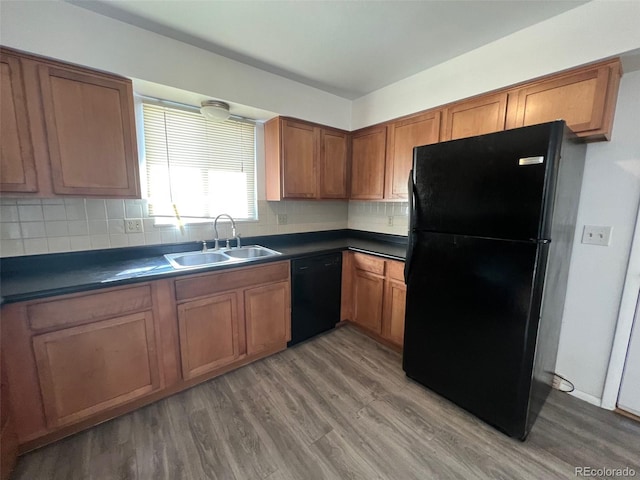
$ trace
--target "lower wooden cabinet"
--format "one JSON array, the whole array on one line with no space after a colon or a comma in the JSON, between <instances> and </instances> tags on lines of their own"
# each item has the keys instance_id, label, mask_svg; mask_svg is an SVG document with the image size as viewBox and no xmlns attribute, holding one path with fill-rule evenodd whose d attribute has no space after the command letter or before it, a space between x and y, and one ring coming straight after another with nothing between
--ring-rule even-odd
<instances>
[{"instance_id":1,"label":"lower wooden cabinet","mask_svg":"<svg viewBox=\"0 0 640 480\"><path fill-rule=\"evenodd\" d=\"M15 430L13 414L10 408L9 391L6 372L0 359L0 480L7 480L16 463L18 451L18 439Z\"/></svg>"},{"instance_id":2,"label":"lower wooden cabinet","mask_svg":"<svg viewBox=\"0 0 640 480\"><path fill-rule=\"evenodd\" d=\"M290 340L291 336L290 331L290 282L279 282L273 284L249 289L244 292L247 338L247 352L250 356L275 347Z\"/></svg>"},{"instance_id":3,"label":"lower wooden cabinet","mask_svg":"<svg viewBox=\"0 0 640 480\"><path fill-rule=\"evenodd\" d=\"M210 372L235 361L240 357L239 340L239 332L240 325L238 299L238 293L232 292L227 294L213 296L202 300L187 302L178 306L178 316L181 358L183 378L187 379Z\"/></svg>"},{"instance_id":4,"label":"lower wooden cabinet","mask_svg":"<svg viewBox=\"0 0 640 480\"><path fill-rule=\"evenodd\" d=\"M376 333L381 333L384 283L384 278L369 272L363 271L356 268L353 273L353 321L357 324Z\"/></svg>"},{"instance_id":5,"label":"lower wooden cabinet","mask_svg":"<svg viewBox=\"0 0 640 480\"><path fill-rule=\"evenodd\" d=\"M396 346L402 346L404 337L404 326L406 295L406 288L403 278L404 263L399 261L387 260L380 257L358 253L345 252L343 256L343 284L341 313L342 319L350 321L377 337Z\"/></svg>"},{"instance_id":6,"label":"lower wooden cabinet","mask_svg":"<svg viewBox=\"0 0 640 480\"><path fill-rule=\"evenodd\" d=\"M68 424L87 417L97 412L144 396L160 387L160 377L156 353L156 345L152 313L148 311L51 332L33 337L33 346L47 426L51 428Z\"/></svg>"},{"instance_id":7,"label":"lower wooden cabinet","mask_svg":"<svg viewBox=\"0 0 640 480\"><path fill-rule=\"evenodd\" d=\"M19 448L22 452L40 446L189 387L254 360L285 349L290 336L290 266L288 260L261 265L236 268L214 273L197 274L120 287L3 305L1 318L2 370L10 387L8 400L3 382L2 411L11 411ZM3 463L11 437L3 430Z\"/></svg>"},{"instance_id":8,"label":"lower wooden cabinet","mask_svg":"<svg viewBox=\"0 0 640 480\"><path fill-rule=\"evenodd\" d=\"M385 280L384 302L383 315L382 336L398 346L403 345L406 301L406 286L403 279L404 273L404 263L395 261L387 261L387 276Z\"/></svg>"}]
</instances>

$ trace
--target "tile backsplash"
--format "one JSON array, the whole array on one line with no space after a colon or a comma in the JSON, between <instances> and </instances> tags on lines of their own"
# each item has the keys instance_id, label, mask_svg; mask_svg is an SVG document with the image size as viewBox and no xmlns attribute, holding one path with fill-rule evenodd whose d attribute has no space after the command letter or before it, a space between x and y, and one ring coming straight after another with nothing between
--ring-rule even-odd
<instances>
[{"instance_id":1,"label":"tile backsplash","mask_svg":"<svg viewBox=\"0 0 640 480\"><path fill-rule=\"evenodd\" d=\"M155 219L149 217L146 200L98 199L69 198L59 199L22 199L0 198L0 256L2 257L168 243L195 241L214 238L212 223L186 225L184 234L173 225L155 225ZM238 223L238 231L243 237L340 229L348 228L389 234L406 235L408 226L408 204L404 202L340 201L288 201L276 202L258 201L259 221ZM142 219L144 233L125 233L125 219ZM230 225L222 222L219 226L221 239L230 236Z\"/></svg>"},{"instance_id":2,"label":"tile backsplash","mask_svg":"<svg viewBox=\"0 0 640 480\"><path fill-rule=\"evenodd\" d=\"M382 202L360 201L349 201L348 212L348 228L353 229L389 234L402 235L406 236L408 232L408 202Z\"/></svg>"},{"instance_id":3,"label":"tile backsplash","mask_svg":"<svg viewBox=\"0 0 640 480\"><path fill-rule=\"evenodd\" d=\"M58 199L22 199L0 198L0 257L98 249L204 240L214 238L212 223L187 225L183 234L177 227L170 225L155 226L155 219L148 217L146 200L98 199L70 198ZM341 229L347 228L348 201L292 201L274 202L258 201L259 221L238 223L238 231L244 237L274 234ZM142 219L144 233L125 233L125 219ZM230 236L230 224L218 223L221 239Z\"/></svg>"}]
</instances>

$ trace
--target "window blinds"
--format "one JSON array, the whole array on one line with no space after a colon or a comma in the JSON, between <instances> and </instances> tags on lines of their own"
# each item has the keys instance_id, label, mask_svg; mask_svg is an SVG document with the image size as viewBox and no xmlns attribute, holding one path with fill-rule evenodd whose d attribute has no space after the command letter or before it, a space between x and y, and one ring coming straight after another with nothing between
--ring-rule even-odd
<instances>
[{"instance_id":1,"label":"window blinds","mask_svg":"<svg viewBox=\"0 0 640 480\"><path fill-rule=\"evenodd\" d=\"M223 122L209 122L198 112L144 102L143 106L145 157L149 212L151 216L175 217L173 203L182 218L211 218L221 213L227 213L238 219L256 219L255 164L255 125L241 120L230 119Z\"/></svg>"}]
</instances>

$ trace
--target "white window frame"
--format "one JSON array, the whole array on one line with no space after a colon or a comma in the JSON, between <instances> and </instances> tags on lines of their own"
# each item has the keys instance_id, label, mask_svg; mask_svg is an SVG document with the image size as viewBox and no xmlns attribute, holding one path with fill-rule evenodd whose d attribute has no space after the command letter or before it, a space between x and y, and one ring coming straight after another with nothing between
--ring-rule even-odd
<instances>
[{"instance_id":1,"label":"white window frame","mask_svg":"<svg viewBox=\"0 0 640 480\"><path fill-rule=\"evenodd\" d=\"M138 143L140 155L140 179L143 197L149 199L149 181L147 169L147 156L144 127L145 123L144 104L148 104L170 109L180 110L188 113L200 115L199 108L171 101L136 95L136 117L138 117ZM249 216L237 218L239 222L258 222L258 175L257 142L259 134L256 122L250 119L232 116L230 120L253 125L253 157L251 166L253 181L249 181L249 188L247 199ZM149 217L155 220L155 224L159 226L163 225L194 224L210 223L214 216L198 216L180 215L180 222L175 215L156 215L150 214ZM228 213L223 211L214 213Z\"/></svg>"}]
</instances>

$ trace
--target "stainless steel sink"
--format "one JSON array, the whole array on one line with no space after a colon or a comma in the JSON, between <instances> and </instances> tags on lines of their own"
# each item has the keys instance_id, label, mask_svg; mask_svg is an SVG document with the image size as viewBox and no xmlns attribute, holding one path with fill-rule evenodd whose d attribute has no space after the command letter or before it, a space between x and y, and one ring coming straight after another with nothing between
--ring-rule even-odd
<instances>
[{"instance_id":1,"label":"stainless steel sink","mask_svg":"<svg viewBox=\"0 0 640 480\"><path fill-rule=\"evenodd\" d=\"M246 262L266 257L277 255L281 255L281 253L258 245L253 245L244 247L219 250L209 250L205 252L199 251L185 252L163 255L175 269L195 268L211 266L222 264Z\"/></svg>"},{"instance_id":2,"label":"stainless steel sink","mask_svg":"<svg viewBox=\"0 0 640 480\"><path fill-rule=\"evenodd\" d=\"M229 257L220 253L210 252L203 253L203 252L192 252L185 254L179 254L169 259L170 263L174 262L180 267L189 267L214 264L218 263L227 262L231 259Z\"/></svg>"},{"instance_id":3,"label":"stainless steel sink","mask_svg":"<svg viewBox=\"0 0 640 480\"><path fill-rule=\"evenodd\" d=\"M255 245L251 246L247 246L239 248L227 250L224 251L225 254L231 257L241 259L253 259L276 255L280 255L280 252L275 251L261 246Z\"/></svg>"}]
</instances>

